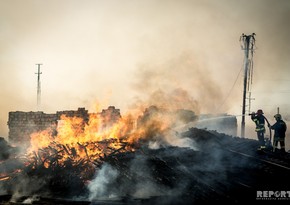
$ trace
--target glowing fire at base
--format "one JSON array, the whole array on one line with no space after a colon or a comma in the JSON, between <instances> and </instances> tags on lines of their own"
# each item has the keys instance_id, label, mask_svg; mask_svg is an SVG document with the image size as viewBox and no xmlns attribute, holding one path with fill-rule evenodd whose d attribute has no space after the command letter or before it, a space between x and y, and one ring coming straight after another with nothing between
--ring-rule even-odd
<instances>
[{"instance_id":1,"label":"glowing fire at base","mask_svg":"<svg viewBox=\"0 0 290 205\"><path fill-rule=\"evenodd\" d=\"M117 122L109 124L104 122L104 119L97 115L92 115L86 124L82 118L61 116L61 120L57 124L52 126L48 129L31 135L31 145L28 150L26 165L34 169L37 167L42 167L54 169L57 167L73 167L82 164L90 164L90 166L97 166L101 164L101 160L105 157L117 153L134 151L140 140L152 137L152 132L160 134L168 129L168 125L165 120L161 120L160 116L156 115L157 119L150 118L150 121L143 123L142 126L134 127L134 121L130 115L126 117L120 118Z\"/></svg>"},{"instance_id":2,"label":"glowing fire at base","mask_svg":"<svg viewBox=\"0 0 290 205\"><path fill-rule=\"evenodd\" d=\"M10 177L8 176L4 176L6 177L0 177L0 181L2 181L10 179Z\"/></svg>"},{"instance_id":3,"label":"glowing fire at base","mask_svg":"<svg viewBox=\"0 0 290 205\"><path fill-rule=\"evenodd\" d=\"M86 125L82 118L62 116L58 125L41 132L35 133L31 135L31 145L28 151L27 158L29 159L26 165L31 165L31 168L35 168L38 166L44 166L45 168L66 167L76 166L81 163L89 163L93 165L98 165L100 159L101 159L116 152L133 151L132 142L131 138L128 134L129 132L129 128L126 124L127 120L120 119L119 122L109 126L102 124L102 121L97 116L93 116Z\"/></svg>"},{"instance_id":4,"label":"glowing fire at base","mask_svg":"<svg viewBox=\"0 0 290 205\"><path fill-rule=\"evenodd\" d=\"M176 120L172 120L166 112L159 112L157 108L146 109L142 116L139 112L112 120L106 116L94 113L85 118L62 115L56 123L51 125L48 129L30 134L30 145L24 155L17 156L21 173L6 173L0 177L0 181L8 187L18 186L17 181L28 177L28 183L33 182L41 183L39 190L40 193L42 188L63 196L77 194L86 192L88 185L101 168L104 163L108 163L120 168L124 172L128 179L133 177L122 168L122 162L127 160L126 157L134 155L135 151L143 146L149 145L153 141L166 141L164 136L168 136L168 132ZM137 120L132 116L138 116ZM71 187L79 187L76 189Z\"/></svg>"},{"instance_id":5,"label":"glowing fire at base","mask_svg":"<svg viewBox=\"0 0 290 205\"><path fill-rule=\"evenodd\" d=\"M13 175L19 173L23 171L21 169L17 169L15 170L11 173L7 174L8 173L0 173L0 181L3 181L11 179Z\"/></svg>"}]
</instances>

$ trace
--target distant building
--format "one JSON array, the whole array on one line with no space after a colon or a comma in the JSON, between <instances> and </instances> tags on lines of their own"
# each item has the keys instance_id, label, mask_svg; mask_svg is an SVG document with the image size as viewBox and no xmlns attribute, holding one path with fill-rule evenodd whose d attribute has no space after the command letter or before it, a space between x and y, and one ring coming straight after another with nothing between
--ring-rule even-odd
<instances>
[{"instance_id":1,"label":"distant building","mask_svg":"<svg viewBox=\"0 0 290 205\"><path fill-rule=\"evenodd\" d=\"M228 135L237 136L237 130L238 126L237 124L237 120L236 116L225 114L214 114L216 115L210 114L206 114L208 115L200 115L199 118L195 124L195 127L202 129L212 130L216 131L220 133L223 133Z\"/></svg>"}]
</instances>

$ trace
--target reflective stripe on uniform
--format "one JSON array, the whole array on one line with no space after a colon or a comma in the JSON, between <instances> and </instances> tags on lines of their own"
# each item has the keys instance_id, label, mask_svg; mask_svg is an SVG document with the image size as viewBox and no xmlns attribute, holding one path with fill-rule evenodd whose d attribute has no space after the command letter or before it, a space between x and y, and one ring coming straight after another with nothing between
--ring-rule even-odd
<instances>
[{"instance_id":1,"label":"reflective stripe on uniform","mask_svg":"<svg viewBox=\"0 0 290 205\"><path fill-rule=\"evenodd\" d=\"M265 129L265 128L264 124L260 124L258 119L256 118L252 120L255 122L256 126L255 132L256 130L257 132L260 131L264 131Z\"/></svg>"},{"instance_id":2,"label":"reflective stripe on uniform","mask_svg":"<svg viewBox=\"0 0 290 205\"><path fill-rule=\"evenodd\" d=\"M254 130L258 132L259 131L265 131L265 127L261 128L257 128Z\"/></svg>"}]
</instances>

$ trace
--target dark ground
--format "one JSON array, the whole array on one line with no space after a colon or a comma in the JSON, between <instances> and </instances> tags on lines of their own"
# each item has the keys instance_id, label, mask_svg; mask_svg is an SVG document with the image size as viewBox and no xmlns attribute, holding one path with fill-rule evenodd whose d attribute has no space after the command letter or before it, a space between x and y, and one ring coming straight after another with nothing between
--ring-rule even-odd
<instances>
[{"instance_id":1,"label":"dark ground","mask_svg":"<svg viewBox=\"0 0 290 205\"><path fill-rule=\"evenodd\" d=\"M110 184L110 189L106 192L119 193L120 197L116 200L63 200L79 194L86 198L87 193L80 189L82 193L75 192L51 192L52 195L40 197L41 193L35 193L39 196L33 200L27 200L29 196L19 198L12 203L10 194L0 196L0 204L22 204L25 200L33 204L41 204L45 205L52 204L74 204L78 205L85 204L183 204L209 204L224 203L235 204L256 203L267 204L290 203L290 192L288 197L279 197L275 196L267 197L257 197L258 191L279 191L276 193L281 193L281 191L290 191L290 154L273 153L268 150L261 152L257 152L258 142L254 140L229 136L215 132L191 128L180 136L192 139L196 142L197 150L170 146L157 149L150 149L145 145L135 152L125 153L121 153L107 158L106 162L119 171L118 178ZM149 182L155 185L156 195L145 198L140 198L133 196L140 182ZM138 167L133 170L131 165L137 158L138 162ZM64 186L60 190L69 188ZM149 170L150 175L146 174Z\"/></svg>"}]
</instances>

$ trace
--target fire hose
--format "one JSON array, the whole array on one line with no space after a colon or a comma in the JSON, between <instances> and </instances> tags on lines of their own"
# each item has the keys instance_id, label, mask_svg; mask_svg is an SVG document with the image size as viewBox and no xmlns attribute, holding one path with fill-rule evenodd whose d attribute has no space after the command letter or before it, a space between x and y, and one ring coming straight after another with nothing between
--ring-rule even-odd
<instances>
[{"instance_id":1,"label":"fire hose","mask_svg":"<svg viewBox=\"0 0 290 205\"><path fill-rule=\"evenodd\" d=\"M271 150L272 146L272 135L271 126L267 118L263 115L263 116L266 121L268 125L269 131L269 143L266 144L268 145ZM252 116L254 114L252 113L248 115ZM273 143L274 145L274 142Z\"/></svg>"},{"instance_id":2,"label":"fire hose","mask_svg":"<svg viewBox=\"0 0 290 205\"><path fill-rule=\"evenodd\" d=\"M264 117L268 124L269 132L269 146L273 147L272 146L272 135L271 126L267 118L264 116ZM274 142L273 141L273 143L274 143Z\"/></svg>"},{"instance_id":3,"label":"fire hose","mask_svg":"<svg viewBox=\"0 0 290 205\"><path fill-rule=\"evenodd\" d=\"M269 139L271 145L272 135L271 126L269 126L269 130L270 138ZM274 142L273 141L273 143L274 143Z\"/></svg>"}]
</instances>

